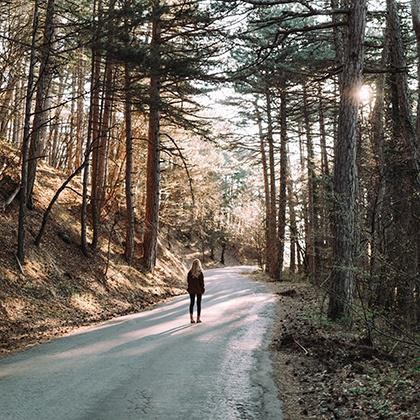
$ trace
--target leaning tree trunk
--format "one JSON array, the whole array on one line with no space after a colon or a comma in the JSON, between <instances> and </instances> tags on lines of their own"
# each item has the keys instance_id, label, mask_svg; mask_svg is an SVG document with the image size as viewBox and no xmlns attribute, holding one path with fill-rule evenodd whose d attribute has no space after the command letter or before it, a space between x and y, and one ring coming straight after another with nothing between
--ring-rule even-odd
<instances>
[{"instance_id":1,"label":"leaning tree trunk","mask_svg":"<svg viewBox=\"0 0 420 420\"><path fill-rule=\"evenodd\" d=\"M146 202L145 221L145 225L143 243L143 266L146 271L151 271L155 268L156 260L158 233L159 211L160 175L160 83L161 61L160 57L161 39L161 26L160 7L159 0L154 0L153 5L152 17L153 21L152 25L151 54L151 70L149 92L150 96L149 103L148 151L147 162Z\"/></svg>"},{"instance_id":2,"label":"leaning tree trunk","mask_svg":"<svg viewBox=\"0 0 420 420\"><path fill-rule=\"evenodd\" d=\"M335 320L339 318L351 318L354 273L353 261L355 252L356 224L357 171L356 160L358 114L357 89L361 86L364 55L364 50L363 46L366 21L366 0L346 0L349 8L347 31L344 54L343 72L340 81L340 104L337 143L335 149L335 159L333 183L334 187L334 231L333 268L331 278L331 287L329 295L329 303L328 314L331 319Z\"/></svg>"},{"instance_id":3,"label":"leaning tree trunk","mask_svg":"<svg viewBox=\"0 0 420 420\"><path fill-rule=\"evenodd\" d=\"M36 0L34 6L31 40L31 50L29 62L29 67L27 87L26 92L25 109L21 159L21 171L20 194L20 201L18 223L18 235L17 256L20 262L23 263L25 258L25 235L26 213L27 202L28 182L28 167L30 140L30 131L31 105L33 96L34 80L34 71L36 60L36 50L35 52L37 32L39 24L39 8L40 0Z\"/></svg>"}]
</instances>

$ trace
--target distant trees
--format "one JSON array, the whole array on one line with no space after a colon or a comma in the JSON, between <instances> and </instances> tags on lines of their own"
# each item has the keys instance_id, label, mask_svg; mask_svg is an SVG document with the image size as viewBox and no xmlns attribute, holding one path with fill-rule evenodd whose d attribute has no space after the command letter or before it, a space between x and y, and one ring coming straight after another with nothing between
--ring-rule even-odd
<instances>
[{"instance_id":1,"label":"distant trees","mask_svg":"<svg viewBox=\"0 0 420 420\"><path fill-rule=\"evenodd\" d=\"M24 262L25 207L34 208L33 193L39 160L46 160L54 166L67 171L72 179L82 171L81 246L83 253L100 252L102 234L110 212L118 212L121 205L125 207L126 229L125 258L130 264L140 251L143 268L150 271L155 267L158 230L160 185L159 180L162 149L177 154L181 149L168 148L162 140L161 128L184 127L206 136L205 130L194 114L199 108L191 96L201 91L193 85L193 81L207 78L207 72L215 46L211 46L211 26L218 16L210 17L208 8L191 3L140 2L128 0L95 0L78 4L65 1L59 4L52 0L34 3L32 7L17 0L1 6L9 21L1 27L4 37L11 43L3 43L4 50L10 54L10 62L3 63L6 75L10 71L9 85L5 96L0 95L1 106L9 111L13 100L27 99L23 136L19 132L20 116L18 111L5 113L1 126L7 140L22 145L21 208L18 254L20 261ZM144 126L149 126L144 156L147 150L145 203L137 180L133 182L133 177L138 174L140 162L135 155L144 139ZM14 55L25 57L27 53L31 54L23 65L29 67L29 76L25 95L20 80L12 76L11 68ZM28 10L31 17L32 33L25 33L32 42L30 49L19 41L19 25L13 25ZM143 214L139 207L144 205L144 224L142 222L142 250L135 251L136 213ZM125 202L121 201L121 194L115 191L125 189ZM44 223L36 243L41 241L45 227ZM66 180L60 192L69 186ZM21 46L15 54L16 44ZM65 60L72 65L64 66ZM121 183L121 174L126 175Z\"/></svg>"},{"instance_id":2,"label":"distant trees","mask_svg":"<svg viewBox=\"0 0 420 420\"><path fill-rule=\"evenodd\" d=\"M237 36L237 47L232 55L239 75L235 82L238 97L229 102L244 105L244 113L255 133L244 146L243 139L236 140L236 147L248 152L260 166L264 182L265 224L265 269L275 280L283 277L271 267L274 258L281 267L281 236L285 228L285 248L289 256L289 273L304 272L312 282L324 288L329 297L329 318L350 320L360 303L353 301L355 287L361 300L373 309L393 311L413 325L419 311L419 249L417 208L418 182L418 136L412 114L413 98L418 102L418 91L414 97L407 82L408 73L413 67L407 66L407 56L414 57L417 70L419 61L416 43L409 43L410 22L418 36L418 2L412 1L410 10L402 2L389 1L373 14L366 14L367 4L363 1L332 1L330 9L325 7L325 2L306 3L287 1L280 4L265 2L244 6L244 12L254 16ZM272 219L273 202L278 215L275 226ZM243 100L243 96L253 102L252 110ZM284 195L286 190L287 207L284 220ZM283 95L287 98L285 120L283 102ZM275 151L270 163L270 143ZM362 71L365 75L366 85L362 87ZM273 232L278 232L278 241L273 240ZM284 147L284 131L287 137L287 148ZM275 168L273 178L269 168ZM275 185L275 196L270 186Z\"/></svg>"},{"instance_id":3,"label":"distant trees","mask_svg":"<svg viewBox=\"0 0 420 420\"><path fill-rule=\"evenodd\" d=\"M167 229L190 241L199 238L202 250L216 259L216 248L235 243L252 250L271 278L279 280L302 274L329 296L329 317L350 320L360 299L370 311L388 311L414 326L420 314L419 289L420 242L419 227L419 185L420 89L409 81L419 77L420 2L406 3L390 0L367 11L365 0L226 2L144 1L132 0L44 1L26 2L14 0L1 3L0 42L0 137L21 150L20 205L17 257L24 262L26 213L36 206L37 172L43 161L68 174L44 215L36 242L40 242L55 202L74 179L73 192L82 196L80 211L80 246L85 255L103 252L105 232L121 223L124 233L119 240L127 263L140 265L152 272L156 262L160 231ZM260 177L247 189L241 171L226 164L228 174L202 141L212 141L211 124L201 116L197 96L216 83L227 83L235 89L235 96L225 101L241 109L240 119L228 122L233 131L219 136L238 161L251 163ZM366 90L372 94L362 99L362 72ZM189 140L196 138L202 152L196 150ZM244 218L248 211L254 219L249 224Z\"/></svg>"}]
</instances>

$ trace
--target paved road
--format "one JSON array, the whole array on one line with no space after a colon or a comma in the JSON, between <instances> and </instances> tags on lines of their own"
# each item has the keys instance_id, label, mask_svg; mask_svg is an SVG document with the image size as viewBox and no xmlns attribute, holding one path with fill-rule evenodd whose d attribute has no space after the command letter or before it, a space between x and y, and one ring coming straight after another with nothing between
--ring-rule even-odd
<instances>
[{"instance_id":1,"label":"paved road","mask_svg":"<svg viewBox=\"0 0 420 420\"><path fill-rule=\"evenodd\" d=\"M114 319L95 327L81 329L66 337L52 341L11 357L0 359L0 419L5 420L68 420L183 419L281 419L281 407L271 375L271 364L267 349L275 298L262 284L255 283L242 275L245 267L231 267L206 271L206 293L203 298L202 324L189 324L187 296L180 296L150 311Z\"/></svg>"}]
</instances>

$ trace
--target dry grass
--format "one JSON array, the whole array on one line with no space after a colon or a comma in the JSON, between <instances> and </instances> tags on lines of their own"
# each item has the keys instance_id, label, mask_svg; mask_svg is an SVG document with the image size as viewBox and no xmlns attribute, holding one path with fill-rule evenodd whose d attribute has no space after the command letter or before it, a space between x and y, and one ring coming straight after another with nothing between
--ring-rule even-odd
<instances>
[{"instance_id":1,"label":"dry grass","mask_svg":"<svg viewBox=\"0 0 420 420\"><path fill-rule=\"evenodd\" d=\"M64 174L40 162L39 174L35 188L35 210L28 212L27 229L27 257L21 273L15 257L17 228L18 201L14 201L5 211L0 213L0 352L5 353L28 346L61 334L75 327L100 321L119 315L142 310L168 297L183 293L185 288L184 248L171 239L171 251L161 242L159 248L159 259L154 275L142 273L137 259L131 268L124 262L121 236L115 235L110 245L110 258L108 262L108 238L106 233L96 254L90 258L83 257L79 245L79 224L80 196L70 189L64 191L54 208L40 247L33 245L43 214L53 195L65 178ZM19 173L14 150L0 141L0 167L5 169L0 174L0 189L3 197L17 184ZM74 190L81 191L81 185L76 181L70 185ZM64 233L68 241L62 239Z\"/></svg>"}]
</instances>

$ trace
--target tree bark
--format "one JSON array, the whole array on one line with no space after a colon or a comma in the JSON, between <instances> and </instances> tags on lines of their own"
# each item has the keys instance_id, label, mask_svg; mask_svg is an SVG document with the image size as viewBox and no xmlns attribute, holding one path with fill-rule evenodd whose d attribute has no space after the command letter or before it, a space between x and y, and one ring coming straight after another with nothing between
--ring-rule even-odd
<instances>
[{"instance_id":1,"label":"tree bark","mask_svg":"<svg viewBox=\"0 0 420 420\"><path fill-rule=\"evenodd\" d=\"M271 207L270 200L270 194L268 174L267 158L266 154L265 145L265 141L262 126L262 120L261 113L258 106L255 101L254 105L256 116L258 129L259 133L261 161L262 165L264 187L265 209L265 266L266 272L271 264L271 253L269 252L270 242L270 211Z\"/></svg>"},{"instance_id":2,"label":"tree bark","mask_svg":"<svg viewBox=\"0 0 420 420\"><path fill-rule=\"evenodd\" d=\"M84 162L82 182L83 187L82 194L82 202L80 218L81 226L81 248L84 255L88 257L89 253L87 239L87 217L89 170L89 162L93 146L98 138L99 114L99 94L101 86L100 78L101 62L101 56L98 48L99 34L102 18L102 0L98 0L98 4L94 3L93 12L93 16L98 16L98 21L95 30L94 38L92 42L91 83L89 114L86 143L84 157ZM94 166L94 160L92 160L92 167ZM96 169L92 168L92 172L94 173Z\"/></svg>"},{"instance_id":3,"label":"tree bark","mask_svg":"<svg viewBox=\"0 0 420 420\"><path fill-rule=\"evenodd\" d=\"M271 277L276 278L278 275L278 262L277 229L277 225L276 221L277 217L276 212L276 185L275 176L276 172L275 167L274 144L273 133L271 95L267 87L265 96L266 102L267 124L267 132L268 152L269 158L268 162L269 166L270 202L268 237L269 239L268 248L268 252L270 256L269 261L268 272Z\"/></svg>"},{"instance_id":4,"label":"tree bark","mask_svg":"<svg viewBox=\"0 0 420 420\"><path fill-rule=\"evenodd\" d=\"M125 127L126 149L126 164L125 185L126 207L126 229L125 258L127 263L131 265L134 251L134 226L135 222L134 205L132 185L133 161L133 146L132 123L132 118L131 111L132 113L131 84L131 78L129 65L126 62L125 67Z\"/></svg>"},{"instance_id":5,"label":"tree bark","mask_svg":"<svg viewBox=\"0 0 420 420\"><path fill-rule=\"evenodd\" d=\"M106 58L105 71L105 82L103 96L102 116L100 118L99 130L93 150L95 165L95 170L92 176L91 196L92 214L92 226L93 230L92 247L93 251L97 248L101 232L101 227L102 213L105 196L106 180L106 164L108 152L108 142L112 109L113 83L114 66L109 56Z\"/></svg>"},{"instance_id":6,"label":"tree bark","mask_svg":"<svg viewBox=\"0 0 420 420\"><path fill-rule=\"evenodd\" d=\"M386 158L387 162L386 189L390 196L390 210L393 223L389 230L387 256L394 270L396 297L396 302L401 311L405 311L406 319L411 319L415 325L417 292L419 290L418 243L419 219L415 215L420 213L419 201L417 196L419 189L419 169L416 142L416 132L413 121L408 91L408 83L407 72L400 69L406 69L406 62L399 18L395 0L387 0L387 19L389 39L389 53L391 69L390 79L393 129L392 136L388 141Z\"/></svg>"},{"instance_id":7,"label":"tree bark","mask_svg":"<svg viewBox=\"0 0 420 420\"><path fill-rule=\"evenodd\" d=\"M39 23L39 6L40 0L35 0L32 23L31 44L31 49L29 63L28 81L27 84L25 106L24 125L22 145L20 195L20 201L18 223L18 235L17 256L20 263L23 264L25 259L25 235L26 215L28 184L28 167L30 140L30 130L31 108L33 95L34 79L34 73L36 58L36 40Z\"/></svg>"},{"instance_id":8,"label":"tree bark","mask_svg":"<svg viewBox=\"0 0 420 420\"><path fill-rule=\"evenodd\" d=\"M286 216L287 196L286 197L287 177L287 99L286 84L283 80L280 93L280 174L278 224L278 254L277 263L276 276L280 281L282 278L283 267L284 259L285 237Z\"/></svg>"},{"instance_id":9,"label":"tree bark","mask_svg":"<svg viewBox=\"0 0 420 420\"><path fill-rule=\"evenodd\" d=\"M161 51L161 14L159 0L154 0L153 4L152 17L153 21L152 25L151 52L151 68L149 92L149 116L148 139L147 172L145 224L143 243L143 257L142 262L143 266L146 271L153 271L156 263L157 243L158 238L160 179L160 105Z\"/></svg>"},{"instance_id":10,"label":"tree bark","mask_svg":"<svg viewBox=\"0 0 420 420\"><path fill-rule=\"evenodd\" d=\"M291 273L296 273L296 265L297 251L298 232L297 227L296 208L296 203L295 196L293 188L293 182L291 174L291 168L290 161L288 158L287 179L287 195L289 214L290 245L290 258L289 269Z\"/></svg>"},{"instance_id":11,"label":"tree bark","mask_svg":"<svg viewBox=\"0 0 420 420\"><path fill-rule=\"evenodd\" d=\"M43 149L42 144L46 126L47 125L46 110L48 107L48 94L52 78L51 55L51 51L54 34L54 26L55 0L48 0L47 4L42 44L41 49L40 67L37 85L35 108L32 129L32 134L30 140L30 146L28 168L28 186L27 195L28 193L27 204L28 208L33 208L33 190L36 176L37 164Z\"/></svg>"},{"instance_id":12,"label":"tree bark","mask_svg":"<svg viewBox=\"0 0 420 420\"><path fill-rule=\"evenodd\" d=\"M305 242L306 240L306 257L308 273L310 281L314 282L316 273L315 246L315 179L314 156L312 135L309 115L310 109L308 99L307 87L304 83L303 92L304 118L306 137L307 159L307 178L308 191L307 198L308 196L307 207L308 221Z\"/></svg>"},{"instance_id":13,"label":"tree bark","mask_svg":"<svg viewBox=\"0 0 420 420\"><path fill-rule=\"evenodd\" d=\"M340 81L340 105L338 127L338 135L335 153L334 177L333 181L334 189L334 247L333 251L334 259L334 266L332 271L328 313L329 317L334 320L341 318L351 319L354 272L353 262L354 258L356 232L355 213L357 186L357 171L356 160L358 113L357 89L361 86L364 57L364 35L366 23L366 0L347 0L346 4L349 8L346 40L344 54L343 72Z\"/></svg>"},{"instance_id":14,"label":"tree bark","mask_svg":"<svg viewBox=\"0 0 420 420\"><path fill-rule=\"evenodd\" d=\"M417 58L417 79L418 83L417 90L417 105L416 128L416 145L417 153L420 153L420 85L420 0L412 0L412 15L413 25L416 36ZM417 252L416 261L417 259L417 273L420 273L420 229L418 229L417 232L416 242ZM420 285L418 280L416 286L417 306L416 310L417 316L418 321L420 318ZM416 213L419 214L420 210Z\"/></svg>"},{"instance_id":15,"label":"tree bark","mask_svg":"<svg viewBox=\"0 0 420 420\"><path fill-rule=\"evenodd\" d=\"M82 161L83 137L83 126L84 104L84 87L85 69L84 67L82 49L79 49L78 52L77 75L77 97L76 120L76 141L75 160L74 167L79 167Z\"/></svg>"}]
</instances>

